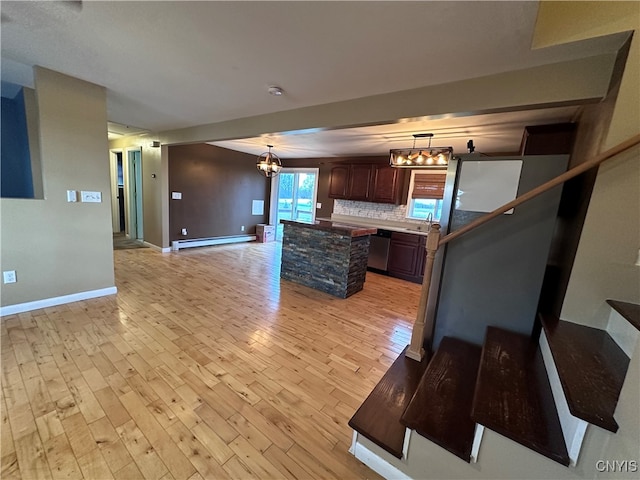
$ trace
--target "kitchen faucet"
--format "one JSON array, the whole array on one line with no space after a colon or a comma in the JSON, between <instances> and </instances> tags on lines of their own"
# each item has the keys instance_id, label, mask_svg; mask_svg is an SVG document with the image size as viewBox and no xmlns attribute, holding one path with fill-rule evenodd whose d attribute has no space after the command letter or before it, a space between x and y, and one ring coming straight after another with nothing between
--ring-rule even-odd
<instances>
[{"instance_id":1,"label":"kitchen faucet","mask_svg":"<svg viewBox=\"0 0 640 480\"><path fill-rule=\"evenodd\" d=\"M428 233L431 229L433 221L433 216L432 212L429 212L424 222L427 224L427 231Z\"/></svg>"}]
</instances>

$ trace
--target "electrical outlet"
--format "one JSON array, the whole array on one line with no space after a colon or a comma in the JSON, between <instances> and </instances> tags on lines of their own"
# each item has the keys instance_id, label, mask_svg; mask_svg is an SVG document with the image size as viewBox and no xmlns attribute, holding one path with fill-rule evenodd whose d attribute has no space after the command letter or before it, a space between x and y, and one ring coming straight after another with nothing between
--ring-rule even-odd
<instances>
[{"instance_id":1,"label":"electrical outlet","mask_svg":"<svg viewBox=\"0 0 640 480\"><path fill-rule=\"evenodd\" d=\"M243 232L245 231L245 227L243 224L240 229L242 233Z\"/></svg>"},{"instance_id":2,"label":"electrical outlet","mask_svg":"<svg viewBox=\"0 0 640 480\"><path fill-rule=\"evenodd\" d=\"M187 235L187 230L186 228L182 228L181 233L183 235Z\"/></svg>"},{"instance_id":3,"label":"electrical outlet","mask_svg":"<svg viewBox=\"0 0 640 480\"><path fill-rule=\"evenodd\" d=\"M3 283L5 284L12 283L16 283L17 281L15 269L11 271L3 271Z\"/></svg>"}]
</instances>

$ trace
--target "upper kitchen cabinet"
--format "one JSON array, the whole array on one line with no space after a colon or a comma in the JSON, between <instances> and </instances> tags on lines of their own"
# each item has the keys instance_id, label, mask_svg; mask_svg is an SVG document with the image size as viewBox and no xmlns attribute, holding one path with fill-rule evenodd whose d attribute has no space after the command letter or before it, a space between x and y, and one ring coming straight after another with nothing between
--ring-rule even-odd
<instances>
[{"instance_id":1,"label":"upper kitchen cabinet","mask_svg":"<svg viewBox=\"0 0 640 480\"><path fill-rule=\"evenodd\" d=\"M336 199L347 199L349 195L349 179L350 165L340 165L332 167L331 172L328 197Z\"/></svg>"},{"instance_id":2,"label":"upper kitchen cabinet","mask_svg":"<svg viewBox=\"0 0 640 480\"><path fill-rule=\"evenodd\" d=\"M372 194L370 200L379 203L388 203L399 204L401 199L402 189L404 182L404 178L405 170L401 169L393 168L385 164L383 165L373 165L373 185Z\"/></svg>"},{"instance_id":3,"label":"upper kitchen cabinet","mask_svg":"<svg viewBox=\"0 0 640 480\"><path fill-rule=\"evenodd\" d=\"M366 201L370 200L373 166L369 164L352 164L350 167L349 194L348 199L353 200Z\"/></svg>"},{"instance_id":4,"label":"upper kitchen cabinet","mask_svg":"<svg viewBox=\"0 0 640 480\"><path fill-rule=\"evenodd\" d=\"M331 171L329 194L330 198L375 202L380 203L389 203L400 204L402 191L405 170L395 169L386 164L356 163L335 165Z\"/></svg>"}]
</instances>

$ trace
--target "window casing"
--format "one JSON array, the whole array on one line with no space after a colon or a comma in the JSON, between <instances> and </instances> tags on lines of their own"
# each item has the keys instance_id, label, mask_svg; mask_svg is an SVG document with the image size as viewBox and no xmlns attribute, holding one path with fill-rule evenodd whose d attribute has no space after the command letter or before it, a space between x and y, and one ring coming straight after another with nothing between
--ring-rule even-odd
<instances>
[{"instance_id":1,"label":"window casing","mask_svg":"<svg viewBox=\"0 0 640 480\"><path fill-rule=\"evenodd\" d=\"M418 170L413 170L411 175L406 218L418 220L425 220L431 213L433 221L439 221L442 213L444 189L446 177L446 170L438 170L426 172Z\"/></svg>"}]
</instances>

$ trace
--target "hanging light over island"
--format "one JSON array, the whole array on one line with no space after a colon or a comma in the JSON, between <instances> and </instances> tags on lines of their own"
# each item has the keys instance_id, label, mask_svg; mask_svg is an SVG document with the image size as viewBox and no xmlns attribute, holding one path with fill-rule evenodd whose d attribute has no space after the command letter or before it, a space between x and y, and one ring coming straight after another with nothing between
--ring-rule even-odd
<instances>
[{"instance_id":1,"label":"hanging light over island","mask_svg":"<svg viewBox=\"0 0 640 480\"><path fill-rule=\"evenodd\" d=\"M433 133L413 134L414 139L412 148L398 149L390 149L390 166L397 168L439 168L446 167L451 159L453 154L453 147L431 147L431 140L434 135ZM422 147L416 148L416 138L429 138L429 143L427 147Z\"/></svg>"}]
</instances>

